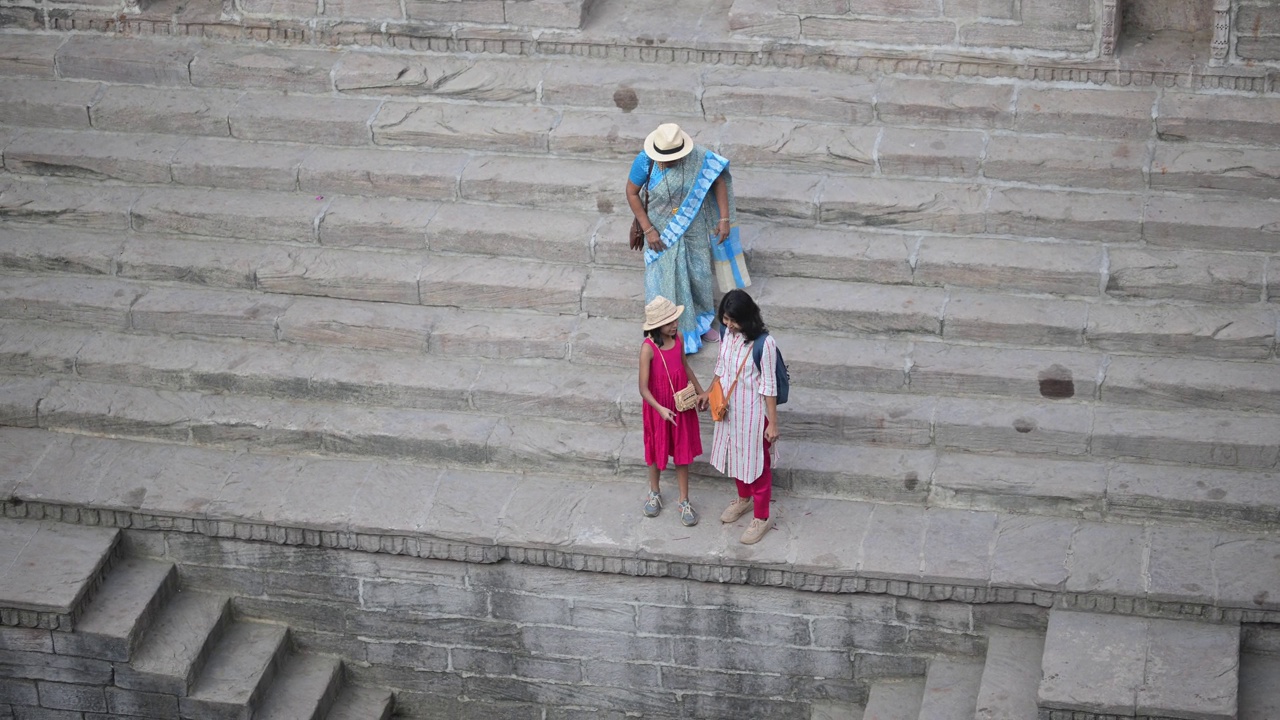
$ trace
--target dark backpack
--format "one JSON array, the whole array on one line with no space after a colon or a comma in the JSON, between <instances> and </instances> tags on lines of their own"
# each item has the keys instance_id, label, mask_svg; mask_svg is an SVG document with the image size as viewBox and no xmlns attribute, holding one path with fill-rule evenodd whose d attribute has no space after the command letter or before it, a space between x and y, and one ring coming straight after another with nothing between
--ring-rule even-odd
<instances>
[{"instance_id":1,"label":"dark backpack","mask_svg":"<svg viewBox=\"0 0 1280 720\"><path fill-rule=\"evenodd\" d=\"M780 349L776 349L775 368L777 391L776 404L781 405L787 402L789 391L789 372L782 355ZM769 333L763 333L753 341L753 353L754 363L757 371L761 371L761 362L765 338Z\"/></svg>"}]
</instances>

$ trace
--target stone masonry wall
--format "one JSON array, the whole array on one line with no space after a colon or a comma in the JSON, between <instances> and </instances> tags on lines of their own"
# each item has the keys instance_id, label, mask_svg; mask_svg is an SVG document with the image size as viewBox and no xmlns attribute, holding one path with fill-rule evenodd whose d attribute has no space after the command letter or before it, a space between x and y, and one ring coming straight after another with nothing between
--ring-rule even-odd
<instances>
[{"instance_id":1,"label":"stone masonry wall","mask_svg":"<svg viewBox=\"0 0 1280 720\"><path fill-rule=\"evenodd\" d=\"M488 703L501 702L502 717L538 717L535 707L560 707L547 718L571 718L570 706L609 711L589 717L620 718L623 711L705 718L741 717L748 701L759 717L808 719L815 701L837 708L865 701L868 681L878 677L923 674L927 656L983 654L988 625L1041 626L1048 610L1032 607L919 601L882 595L841 595L662 578L642 578L500 563L490 565L211 538L191 534L129 531L130 552L165 558L178 564L183 586L235 595L234 607L240 615L286 622L303 650L342 655L354 683L395 689L398 713L417 718L499 717Z\"/></svg>"},{"instance_id":2,"label":"stone masonry wall","mask_svg":"<svg viewBox=\"0 0 1280 720\"><path fill-rule=\"evenodd\" d=\"M1280 62L1280 0L1241 0L1235 14L1235 54L1241 60L1273 63Z\"/></svg>"},{"instance_id":3,"label":"stone masonry wall","mask_svg":"<svg viewBox=\"0 0 1280 720\"><path fill-rule=\"evenodd\" d=\"M472 23L482 25L511 25L525 27L579 28L592 0L234 0L237 11L252 17L304 20L311 19L337 20L448 23Z\"/></svg>"}]
</instances>

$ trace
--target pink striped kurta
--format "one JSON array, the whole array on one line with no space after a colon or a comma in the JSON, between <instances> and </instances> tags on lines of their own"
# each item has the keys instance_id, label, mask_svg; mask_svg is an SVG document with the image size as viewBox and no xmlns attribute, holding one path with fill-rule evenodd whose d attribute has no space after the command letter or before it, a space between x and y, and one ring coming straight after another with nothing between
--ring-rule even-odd
<instances>
[{"instance_id":1,"label":"pink striped kurta","mask_svg":"<svg viewBox=\"0 0 1280 720\"><path fill-rule=\"evenodd\" d=\"M776 344L771 334L764 341L760 370L756 369L751 357L752 343L739 333L727 332L722 342L714 373L721 378L722 387L727 391L734 379L732 375L745 360L736 386L729 400L729 413L724 421L716 422L710 460L712 465L727 476L750 484L759 478L764 468L764 429L766 417L765 396L776 396Z\"/></svg>"}]
</instances>

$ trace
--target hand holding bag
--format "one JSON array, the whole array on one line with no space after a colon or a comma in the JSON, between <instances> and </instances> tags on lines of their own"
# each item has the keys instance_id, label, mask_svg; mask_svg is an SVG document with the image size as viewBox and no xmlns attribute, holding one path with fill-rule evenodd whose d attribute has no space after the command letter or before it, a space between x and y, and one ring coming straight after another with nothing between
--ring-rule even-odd
<instances>
[{"instance_id":1,"label":"hand holding bag","mask_svg":"<svg viewBox=\"0 0 1280 720\"><path fill-rule=\"evenodd\" d=\"M645 234L638 218L633 218L633 223L631 224L629 238L629 246L631 250L642 250L645 245ZM640 188L640 197L642 206L647 217L649 203L649 186L654 162L651 161L644 185Z\"/></svg>"},{"instance_id":2,"label":"hand holding bag","mask_svg":"<svg viewBox=\"0 0 1280 720\"><path fill-rule=\"evenodd\" d=\"M747 353L735 374L734 380L731 384L728 391L724 392L721 386L721 379L717 377L713 382L710 390L709 399L711 416L714 421L723 421L728 415L728 402L737 383L739 375L745 366L746 360L751 354Z\"/></svg>"},{"instance_id":3,"label":"hand holding bag","mask_svg":"<svg viewBox=\"0 0 1280 720\"><path fill-rule=\"evenodd\" d=\"M694 408L697 404L697 393L691 380L686 386L679 391L675 390L664 355L658 345L650 340L663 364L666 372L669 385L672 390L676 412L683 412Z\"/></svg>"}]
</instances>

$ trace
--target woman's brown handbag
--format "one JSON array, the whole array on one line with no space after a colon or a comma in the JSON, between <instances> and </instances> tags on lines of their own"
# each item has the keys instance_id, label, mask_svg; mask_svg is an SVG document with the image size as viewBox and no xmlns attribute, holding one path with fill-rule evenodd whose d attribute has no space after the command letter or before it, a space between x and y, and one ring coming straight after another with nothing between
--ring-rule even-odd
<instances>
[{"instance_id":1,"label":"woman's brown handbag","mask_svg":"<svg viewBox=\"0 0 1280 720\"><path fill-rule=\"evenodd\" d=\"M738 378L747 360L752 354L748 352L739 367L734 379L729 388L728 392L723 391L720 378L714 378L710 391L709 397L710 413L714 421L723 421L728 415L728 401L737 384Z\"/></svg>"},{"instance_id":2,"label":"woman's brown handbag","mask_svg":"<svg viewBox=\"0 0 1280 720\"><path fill-rule=\"evenodd\" d=\"M633 218L633 222L630 227L629 246L631 250L642 250L645 244L645 234L638 218ZM640 196L642 206L647 217L649 203L649 192L648 188L654 163L651 161L644 185L641 187Z\"/></svg>"},{"instance_id":3,"label":"woman's brown handbag","mask_svg":"<svg viewBox=\"0 0 1280 720\"><path fill-rule=\"evenodd\" d=\"M665 361L665 356L657 346L656 343L649 342L655 346L655 351L659 356L664 366L666 372L669 385L672 389L675 407L676 412L682 412L696 408L697 403L697 393L692 381L690 380L685 387L679 391L675 391L668 367Z\"/></svg>"}]
</instances>

